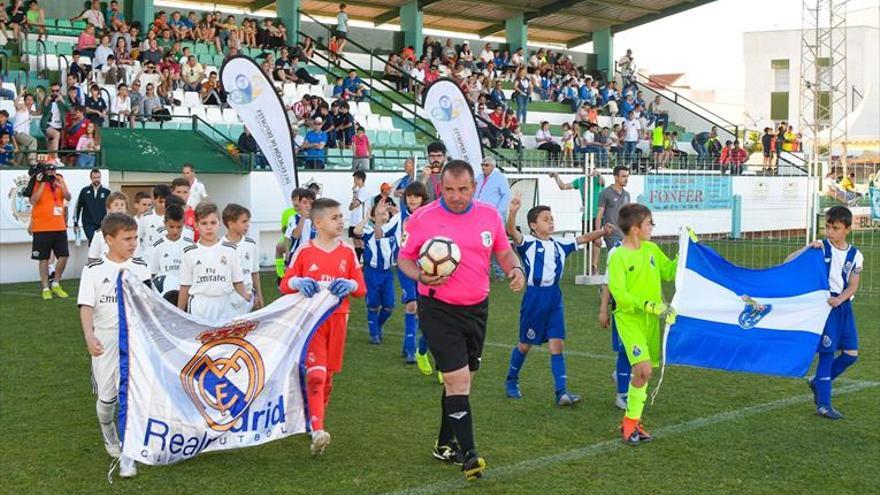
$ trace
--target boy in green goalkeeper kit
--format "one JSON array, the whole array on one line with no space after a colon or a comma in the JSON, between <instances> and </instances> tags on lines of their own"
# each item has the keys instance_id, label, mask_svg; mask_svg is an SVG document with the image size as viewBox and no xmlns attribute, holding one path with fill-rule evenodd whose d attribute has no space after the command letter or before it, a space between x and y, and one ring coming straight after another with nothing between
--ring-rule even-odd
<instances>
[{"instance_id":1,"label":"boy in green goalkeeper kit","mask_svg":"<svg viewBox=\"0 0 880 495\"><path fill-rule=\"evenodd\" d=\"M634 445L651 440L651 435L642 427L641 418L647 395L647 385L652 373L652 367L659 365L661 333L660 321L670 324L675 322L675 310L663 303L661 282L674 280L678 260L671 261L655 243L649 241L654 225L650 210L643 205L632 203L620 208L618 224L625 236L621 245L615 249L608 262L608 287L616 303L614 317L620 337L632 367L631 379L627 396L627 406L621 427L624 442Z\"/></svg>"}]
</instances>

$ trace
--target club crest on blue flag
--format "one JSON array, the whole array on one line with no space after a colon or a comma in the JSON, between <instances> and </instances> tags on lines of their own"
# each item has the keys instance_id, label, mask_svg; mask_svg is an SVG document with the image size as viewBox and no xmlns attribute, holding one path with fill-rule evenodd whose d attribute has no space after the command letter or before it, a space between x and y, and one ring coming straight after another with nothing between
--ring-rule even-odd
<instances>
[{"instance_id":1,"label":"club crest on blue flag","mask_svg":"<svg viewBox=\"0 0 880 495\"><path fill-rule=\"evenodd\" d=\"M764 305L759 303L747 295L743 295L741 298L745 304L745 306L738 319L740 327L744 329L751 329L765 316L772 310L772 305L768 304Z\"/></svg>"},{"instance_id":2,"label":"club crest on blue flag","mask_svg":"<svg viewBox=\"0 0 880 495\"><path fill-rule=\"evenodd\" d=\"M734 371L796 377L805 375L810 366L831 309L827 302L829 295L828 275L822 250L809 249L787 263L764 269L749 269L732 264L706 245L693 241L684 228L679 241L679 261L676 276L676 291L672 303L678 315L675 323L670 326L664 338L664 354L666 363Z\"/></svg>"}]
</instances>

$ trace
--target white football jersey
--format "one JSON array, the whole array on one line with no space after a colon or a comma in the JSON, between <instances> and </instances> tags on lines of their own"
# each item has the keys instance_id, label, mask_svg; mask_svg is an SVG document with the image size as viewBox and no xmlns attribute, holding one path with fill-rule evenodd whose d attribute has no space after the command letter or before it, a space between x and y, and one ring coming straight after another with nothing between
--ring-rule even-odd
<instances>
[{"instance_id":1,"label":"white football jersey","mask_svg":"<svg viewBox=\"0 0 880 495\"><path fill-rule=\"evenodd\" d=\"M191 286L189 291L192 296L223 297L234 291L233 284L237 282L244 282L235 245L222 241L210 246L206 246L200 242L187 246L183 250L182 262L180 274L180 286Z\"/></svg>"},{"instance_id":2,"label":"white football jersey","mask_svg":"<svg viewBox=\"0 0 880 495\"><path fill-rule=\"evenodd\" d=\"M259 273L259 264L256 241L248 237L243 237L235 246L245 288L245 292L252 292L254 288L252 274ZM228 238L224 236L222 241L233 244Z\"/></svg>"},{"instance_id":3,"label":"white football jersey","mask_svg":"<svg viewBox=\"0 0 880 495\"><path fill-rule=\"evenodd\" d=\"M860 250L856 251L851 266L845 266L848 253L850 249L856 249L851 245L843 250L837 248L831 244L831 254L829 278L830 291L838 294L844 291L844 272L847 279L848 284L849 278L853 273L859 274L862 270L864 262L864 258Z\"/></svg>"},{"instance_id":4,"label":"white football jersey","mask_svg":"<svg viewBox=\"0 0 880 495\"><path fill-rule=\"evenodd\" d=\"M164 216L158 214L151 210L143 215L138 221L138 236L139 242L138 247L140 257L146 260L151 260L151 252L155 243L164 237L165 228L164 225Z\"/></svg>"},{"instance_id":5,"label":"white football jersey","mask_svg":"<svg viewBox=\"0 0 880 495\"><path fill-rule=\"evenodd\" d=\"M188 239L180 238L176 241L171 241L166 236L154 243L152 251L152 258L149 263L150 269L150 273L155 277L164 277L164 282L162 285L162 292L163 294L173 290L178 290L180 285L180 273L182 262L182 253L184 248L193 242Z\"/></svg>"},{"instance_id":6,"label":"white football jersey","mask_svg":"<svg viewBox=\"0 0 880 495\"><path fill-rule=\"evenodd\" d=\"M117 279L120 269L129 269L140 281L146 281L150 279L149 271L145 262L139 258L132 258L121 263L112 262L104 257L87 264L83 269L80 282L77 303L81 306L89 306L94 308L93 323L94 331L118 332Z\"/></svg>"},{"instance_id":7,"label":"white football jersey","mask_svg":"<svg viewBox=\"0 0 880 495\"><path fill-rule=\"evenodd\" d=\"M89 245L88 254L88 260L97 260L107 255L109 251L109 247L106 242L102 231L99 229L94 232L91 244Z\"/></svg>"}]
</instances>

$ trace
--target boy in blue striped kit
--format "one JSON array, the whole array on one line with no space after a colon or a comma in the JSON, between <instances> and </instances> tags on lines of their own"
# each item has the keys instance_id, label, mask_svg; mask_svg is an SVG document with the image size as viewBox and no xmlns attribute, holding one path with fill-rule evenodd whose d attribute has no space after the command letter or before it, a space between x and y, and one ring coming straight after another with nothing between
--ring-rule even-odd
<instances>
[{"instance_id":1,"label":"boy in blue striped kit","mask_svg":"<svg viewBox=\"0 0 880 495\"><path fill-rule=\"evenodd\" d=\"M369 331L371 344L378 345L383 341L383 326L392 314L395 305L394 296L394 278L391 269L399 248L396 233L399 223L391 223L388 208L385 202L381 201L374 204L370 212L371 223L367 224L366 219L353 228L355 235L361 236L364 246L363 256L364 260L364 277L367 288L366 300Z\"/></svg>"},{"instance_id":2,"label":"boy in blue striped kit","mask_svg":"<svg viewBox=\"0 0 880 495\"><path fill-rule=\"evenodd\" d=\"M615 304L607 285L603 285L601 291L601 296L599 316L599 323L602 328L611 328L612 335L612 349L617 354L616 367L612 375L612 379L616 386L615 406L622 410L626 410L627 406L627 395L631 374L631 366L627 355L617 330L613 315ZM607 259L620 246L621 242L619 240L608 252Z\"/></svg>"},{"instance_id":3,"label":"boy in blue striped kit","mask_svg":"<svg viewBox=\"0 0 880 495\"><path fill-rule=\"evenodd\" d=\"M421 372L426 375L432 375L432 368L428 355L427 342L422 334L416 346L416 335L418 328L417 284L415 280L410 279L402 270L397 270L398 280L401 290L401 298L405 308L404 323L404 336L402 348L402 354L408 364L417 363ZM406 186L403 192L400 211L390 222L397 224L397 238L399 244L403 242L404 228L407 220L412 213L428 203L428 194L425 185L420 182L412 182Z\"/></svg>"},{"instance_id":4,"label":"boy in blue striped kit","mask_svg":"<svg viewBox=\"0 0 880 495\"><path fill-rule=\"evenodd\" d=\"M831 405L832 382L857 360L858 352L858 336L851 301L859 287L860 277L864 263L864 257L858 249L847 241L852 226L853 216L850 210L843 206L832 206L826 213L826 240L816 241L788 257L792 258L809 248L823 249L826 266L828 273L831 296L827 302L833 308L828 316L818 348L819 359L814 377L808 382L813 393L817 414L821 417L834 420L842 419L843 415ZM834 357L839 349L841 354Z\"/></svg>"},{"instance_id":5,"label":"boy in blue striped kit","mask_svg":"<svg viewBox=\"0 0 880 495\"><path fill-rule=\"evenodd\" d=\"M578 245L588 243L613 232L613 226L607 225L602 229L573 238L550 237L555 229L551 208L545 206L535 206L527 213L527 223L533 235L523 235L516 229L516 215L521 206L521 198L517 195L511 200L506 225L508 235L512 238L515 248L521 257L527 280L527 286L521 307L519 344L512 349L506 384L507 397L517 399L522 397L518 379L527 354L532 345L540 345L549 341L551 368L555 386L555 403L560 406L570 406L580 401L582 397L568 392L563 346L565 335L564 311L559 283L563 275L565 258L576 250Z\"/></svg>"}]
</instances>

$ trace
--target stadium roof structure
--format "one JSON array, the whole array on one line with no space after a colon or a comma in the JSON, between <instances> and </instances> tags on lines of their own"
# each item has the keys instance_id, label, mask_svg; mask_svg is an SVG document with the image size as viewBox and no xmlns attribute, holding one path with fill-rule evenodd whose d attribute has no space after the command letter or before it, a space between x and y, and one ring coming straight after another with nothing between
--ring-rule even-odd
<instances>
[{"instance_id":1,"label":"stadium roof structure","mask_svg":"<svg viewBox=\"0 0 880 495\"><path fill-rule=\"evenodd\" d=\"M418 0L423 12L423 24L425 28L470 33L483 37L502 35L505 31L505 19L521 14L528 27L528 40L565 45L570 48L592 41L593 32L609 29L613 34L709 3L713 0ZM301 7L307 14L334 17L340 3L346 3L349 18L373 23L377 26L393 22L399 18L401 6L409 2L402 0L301 0ZM276 0L216 0L210 3L246 8L255 11L272 7Z\"/></svg>"}]
</instances>

